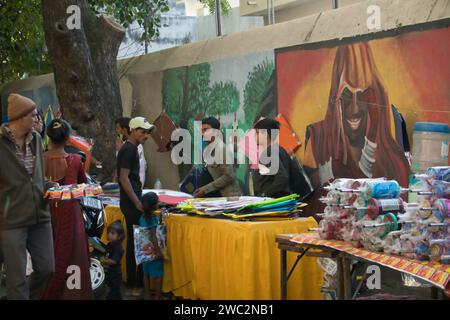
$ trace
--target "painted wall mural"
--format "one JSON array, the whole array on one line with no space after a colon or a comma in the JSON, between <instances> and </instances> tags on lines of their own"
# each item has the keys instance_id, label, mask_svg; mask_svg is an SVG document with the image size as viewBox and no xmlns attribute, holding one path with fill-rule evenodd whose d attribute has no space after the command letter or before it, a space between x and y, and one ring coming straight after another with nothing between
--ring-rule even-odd
<instances>
[{"instance_id":1,"label":"painted wall mural","mask_svg":"<svg viewBox=\"0 0 450 320\"><path fill-rule=\"evenodd\" d=\"M239 128L249 128L253 123L266 104L274 103L273 89L274 85L274 53L270 51L229 59L176 68L164 71L163 82L163 108L181 128L191 129L196 116L202 113L206 116L214 116L219 117L224 128L232 128L235 117Z\"/></svg>"},{"instance_id":2,"label":"painted wall mural","mask_svg":"<svg viewBox=\"0 0 450 320\"><path fill-rule=\"evenodd\" d=\"M164 71L163 77L162 94L163 98L162 107L179 127L193 131L193 120L207 116L215 116L221 121L222 129L229 129L236 128L244 130L248 130L261 115L276 116L274 57L273 50L234 58L175 68ZM242 183L245 179L246 166L242 165L237 167L237 174ZM189 169L189 165L180 170L180 176L184 177Z\"/></svg>"},{"instance_id":3,"label":"painted wall mural","mask_svg":"<svg viewBox=\"0 0 450 320\"><path fill-rule=\"evenodd\" d=\"M278 111L286 116L297 135L303 139L304 145L297 153L315 186L322 185L331 178L346 177L385 177L397 180L405 187L408 181L409 167L403 150L395 139L395 126L393 120L393 105L399 110L406 120L410 141L412 137L412 127L416 121L449 122L450 96L450 60L447 55L450 50L450 28L411 32L387 38L347 44L327 43L313 48L297 47L284 49L276 52Z\"/></svg>"}]
</instances>

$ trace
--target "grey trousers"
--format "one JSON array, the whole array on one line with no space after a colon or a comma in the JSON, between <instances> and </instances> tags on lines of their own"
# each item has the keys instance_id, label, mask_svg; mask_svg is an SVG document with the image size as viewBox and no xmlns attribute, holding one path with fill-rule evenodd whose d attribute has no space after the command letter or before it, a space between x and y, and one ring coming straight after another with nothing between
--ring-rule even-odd
<instances>
[{"instance_id":1,"label":"grey trousers","mask_svg":"<svg viewBox=\"0 0 450 320\"><path fill-rule=\"evenodd\" d=\"M6 278L7 300L20 300L39 299L43 288L49 277L53 274L55 266L53 240L51 222L38 224L23 228L4 230L0 231L2 248L6 270ZM29 287L27 282L26 275L27 258L26 249L30 254L32 262L33 270Z\"/></svg>"}]
</instances>

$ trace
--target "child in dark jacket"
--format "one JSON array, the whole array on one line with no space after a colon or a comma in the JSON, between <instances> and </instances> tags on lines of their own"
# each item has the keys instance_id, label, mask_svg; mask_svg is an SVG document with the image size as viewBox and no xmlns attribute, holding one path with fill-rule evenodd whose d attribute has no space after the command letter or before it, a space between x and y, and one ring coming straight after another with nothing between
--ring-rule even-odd
<instances>
[{"instance_id":1,"label":"child in dark jacket","mask_svg":"<svg viewBox=\"0 0 450 320\"><path fill-rule=\"evenodd\" d=\"M108 226L107 231L107 235L108 243L106 249L106 256L102 262L103 265L106 270L106 283L109 289L107 300L122 300L121 289L121 281L122 277L121 268L121 260L124 252L123 248L122 243L125 237L125 233L124 228L121 222L118 220Z\"/></svg>"}]
</instances>

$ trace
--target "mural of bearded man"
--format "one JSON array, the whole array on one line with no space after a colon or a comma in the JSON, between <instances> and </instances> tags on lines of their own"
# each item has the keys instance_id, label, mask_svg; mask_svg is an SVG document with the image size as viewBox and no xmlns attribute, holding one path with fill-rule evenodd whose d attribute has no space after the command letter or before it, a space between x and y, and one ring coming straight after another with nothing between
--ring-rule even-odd
<instances>
[{"instance_id":1,"label":"mural of bearded man","mask_svg":"<svg viewBox=\"0 0 450 320\"><path fill-rule=\"evenodd\" d=\"M340 46L337 50L333 68L331 87L327 112L324 120L308 126L306 132L306 140L304 164L315 188L320 187L332 179L344 177L348 178L383 177L396 180L403 186L408 185L409 165L401 148L393 138L391 134L391 109L387 93L379 75L371 52L367 43L359 43L350 45Z\"/></svg>"}]
</instances>

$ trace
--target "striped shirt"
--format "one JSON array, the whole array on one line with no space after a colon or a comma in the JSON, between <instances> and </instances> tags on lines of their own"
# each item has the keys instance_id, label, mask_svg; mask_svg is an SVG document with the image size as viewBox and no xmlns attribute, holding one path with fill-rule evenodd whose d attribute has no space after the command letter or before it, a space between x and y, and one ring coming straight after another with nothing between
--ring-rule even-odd
<instances>
[{"instance_id":1,"label":"striped shirt","mask_svg":"<svg viewBox=\"0 0 450 320\"><path fill-rule=\"evenodd\" d=\"M17 157L21 163L25 168L29 175L32 176L34 171L35 157L32 152L31 145L32 137L33 139L32 133L28 134L25 140L26 147L25 149L25 153L24 153L22 148L16 143L14 136L11 130L8 126L5 126L6 131L10 140L14 143L15 147L15 152Z\"/></svg>"}]
</instances>

